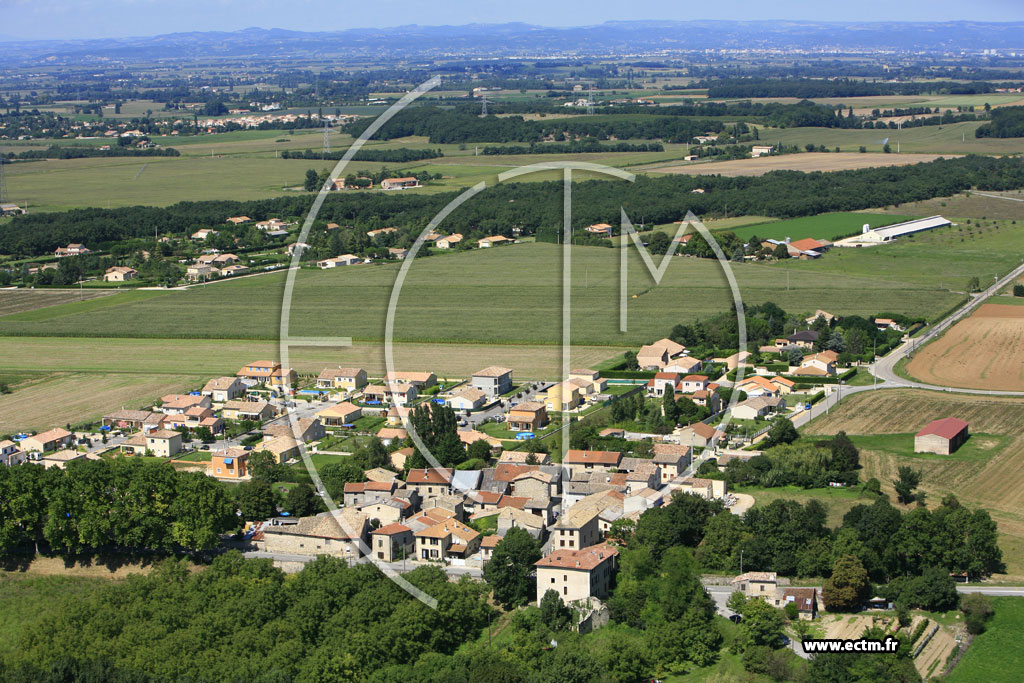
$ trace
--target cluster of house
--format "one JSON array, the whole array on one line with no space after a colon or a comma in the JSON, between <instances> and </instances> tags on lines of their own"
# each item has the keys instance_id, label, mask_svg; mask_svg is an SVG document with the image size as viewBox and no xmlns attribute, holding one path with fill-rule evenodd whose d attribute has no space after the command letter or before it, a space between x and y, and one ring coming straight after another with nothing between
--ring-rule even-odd
<instances>
[{"instance_id":1,"label":"cluster of house","mask_svg":"<svg viewBox=\"0 0 1024 683\"><path fill-rule=\"evenodd\" d=\"M248 129L255 129L261 126L270 124L274 125L292 123L306 120L310 118L320 121L328 121L338 125L343 125L359 118L355 115L325 114L312 113L308 115L288 114L255 114L243 109L230 110L229 116L222 118L208 118L198 122L200 129L208 133L215 133L226 127L235 125ZM176 128L184 126L189 128L193 125L192 121L178 119L170 124ZM264 111L272 111L280 109L280 104L275 103L259 107ZM178 134L176 129L172 134ZM250 106L258 106L254 103Z\"/></svg>"},{"instance_id":2,"label":"cluster of house","mask_svg":"<svg viewBox=\"0 0 1024 683\"><path fill-rule=\"evenodd\" d=\"M377 468L365 472L366 481L345 484L341 511L298 520L281 519L262 525L254 538L263 551L281 554L331 554L352 558L365 554L384 562L412 561L484 566L500 541L511 528L522 528L543 544L544 556L537 564L538 596L553 587L567 603L605 597L615 565L616 549L605 542L612 524L621 519L637 519L644 511L667 504L675 490L715 499L725 496L725 482L683 476L691 461L691 448L672 444L656 444L652 459L630 458L617 451L568 450L560 464L552 464L547 454L509 451L499 453L495 466L477 470L411 469L403 480L393 471ZM486 535L478 529L494 529Z\"/></svg>"},{"instance_id":3,"label":"cluster of house","mask_svg":"<svg viewBox=\"0 0 1024 683\"><path fill-rule=\"evenodd\" d=\"M185 276L187 280L197 282L223 277L227 277L245 274L251 271L248 266L241 264L241 259L233 253L220 253L215 250L210 250L211 253L205 253L197 257L193 263L187 266Z\"/></svg>"}]
</instances>

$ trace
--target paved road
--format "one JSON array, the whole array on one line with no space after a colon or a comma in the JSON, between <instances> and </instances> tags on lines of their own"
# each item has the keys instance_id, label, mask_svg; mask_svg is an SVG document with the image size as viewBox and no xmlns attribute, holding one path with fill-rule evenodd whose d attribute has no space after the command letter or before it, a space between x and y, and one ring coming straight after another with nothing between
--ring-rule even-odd
<instances>
[{"instance_id":1,"label":"paved road","mask_svg":"<svg viewBox=\"0 0 1024 683\"><path fill-rule=\"evenodd\" d=\"M968 389L928 384L905 379L896 374L895 365L912 351L938 336L958 321L968 315L989 298L1024 274L1024 265L1023 263L994 284L975 296L957 311L929 329L919 337L909 340L875 363L872 370L873 374L885 382L885 388L906 387L970 394L1020 396L1023 392Z\"/></svg>"},{"instance_id":2,"label":"paved road","mask_svg":"<svg viewBox=\"0 0 1024 683\"><path fill-rule=\"evenodd\" d=\"M984 595L995 596L1003 596L1024 597L1024 587L1016 586L957 586L957 592L963 594L979 593Z\"/></svg>"}]
</instances>

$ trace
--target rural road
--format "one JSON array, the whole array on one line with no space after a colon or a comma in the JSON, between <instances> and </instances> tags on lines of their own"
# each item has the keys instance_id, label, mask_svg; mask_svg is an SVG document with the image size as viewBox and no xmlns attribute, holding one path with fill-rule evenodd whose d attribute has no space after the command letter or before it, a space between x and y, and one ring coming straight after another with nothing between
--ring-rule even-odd
<instances>
[{"instance_id":1,"label":"rural road","mask_svg":"<svg viewBox=\"0 0 1024 683\"><path fill-rule=\"evenodd\" d=\"M1024 263L974 297L959 309L929 329L919 337L905 342L883 358L876 361L871 370L874 375L885 382L885 388L895 388L902 387L971 394L1021 396L1024 392L971 389L927 384L905 379L896 374L895 369L896 364L914 350L935 338L958 321L972 312L994 294L1024 274ZM854 388L849 388L851 394Z\"/></svg>"}]
</instances>

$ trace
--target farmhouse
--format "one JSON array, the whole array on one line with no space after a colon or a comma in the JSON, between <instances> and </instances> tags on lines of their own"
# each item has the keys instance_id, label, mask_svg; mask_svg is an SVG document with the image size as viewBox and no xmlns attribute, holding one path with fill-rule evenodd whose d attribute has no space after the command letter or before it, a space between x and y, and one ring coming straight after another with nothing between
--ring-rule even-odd
<instances>
[{"instance_id":1,"label":"farmhouse","mask_svg":"<svg viewBox=\"0 0 1024 683\"><path fill-rule=\"evenodd\" d=\"M391 227L385 227L387 228L382 228L368 231L366 234L372 240L378 236L398 231L397 228Z\"/></svg>"},{"instance_id":2,"label":"farmhouse","mask_svg":"<svg viewBox=\"0 0 1024 683\"><path fill-rule=\"evenodd\" d=\"M490 398L496 398L512 390L512 369L496 366L491 366L472 374L472 386L477 389L483 392Z\"/></svg>"},{"instance_id":3,"label":"farmhouse","mask_svg":"<svg viewBox=\"0 0 1024 683\"><path fill-rule=\"evenodd\" d=\"M384 179L381 183L381 188L385 190L398 190L408 188L420 187L418 179L414 177L402 177L400 178L396 178Z\"/></svg>"},{"instance_id":4,"label":"farmhouse","mask_svg":"<svg viewBox=\"0 0 1024 683\"><path fill-rule=\"evenodd\" d=\"M555 589L565 605L592 597L601 598L606 597L610 586L618 551L607 543L576 550L558 549L536 562L536 573L538 604L548 590Z\"/></svg>"},{"instance_id":5,"label":"farmhouse","mask_svg":"<svg viewBox=\"0 0 1024 683\"><path fill-rule=\"evenodd\" d=\"M106 269L103 279L107 282L120 282L129 281L135 279L137 275L137 271L131 267L121 266L114 266Z\"/></svg>"},{"instance_id":6,"label":"farmhouse","mask_svg":"<svg viewBox=\"0 0 1024 683\"><path fill-rule=\"evenodd\" d=\"M186 273L186 279L193 281L208 280L212 278L217 277L220 273L219 269L211 266L203 265L192 265L187 268Z\"/></svg>"},{"instance_id":7,"label":"farmhouse","mask_svg":"<svg viewBox=\"0 0 1024 683\"><path fill-rule=\"evenodd\" d=\"M191 239L196 240L205 240L209 237L213 235L219 234L219 231L211 229L200 229L191 235Z\"/></svg>"},{"instance_id":8,"label":"farmhouse","mask_svg":"<svg viewBox=\"0 0 1024 683\"><path fill-rule=\"evenodd\" d=\"M491 236L478 240L477 243L478 248L488 248L494 246L498 246L514 242L514 240L500 235L495 236Z\"/></svg>"},{"instance_id":9,"label":"farmhouse","mask_svg":"<svg viewBox=\"0 0 1024 683\"><path fill-rule=\"evenodd\" d=\"M25 209L21 208L17 204L9 203L0 203L0 216L5 216L25 214L26 213Z\"/></svg>"},{"instance_id":10,"label":"farmhouse","mask_svg":"<svg viewBox=\"0 0 1024 683\"><path fill-rule=\"evenodd\" d=\"M751 158L757 158L763 156L771 155L774 151L774 146L768 145L754 145L751 149Z\"/></svg>"},{"instance_id":11,"label":"farmhouse","mask_svg":"<svg viewBox=\"0 0 1024 683\"><path fill-rule=\"evenodd\" d=\"M434 242L436 246L441 249L449 249L453 248L463 240L463 235L459 233L455 233L439 239Z\"/></svg>"},{"instance_id":12,"label":"farmhouse","mask_svg":"<svg viewBox=\"0 0 1024 683\"><path fill-rule=\"evenodd\" d=\"M967 422L953 417L947 417L930 423L915 435L914 448L915 452L925 452L948 455L956 451L967 439L969 435L969 426Z\"/></svg>"},{"instance_id":13,"label":"farmhouse","mask_svg":"<svg viewBox=\"0 0 1024 683\"><path fill-rule=\"evenodd\" d=\"M603 237L607 237L609 238L613 236L613 230L612 226L606 223L597 223L584 228L585 232Z\"/></svg>"},{"instance_id":14,"label":"farmhouse","mask_svg":"<svg viewBox=\"0 0 1024 683\"><path fill-rule=\"evenodd\" d=\"M55 256L59 258L70 256L82 255L92 252L82 244L78 243L71 243L66 247L60 247L55 250Z\"/></svg>"},{"instance_id":15,"label":"farmhouse","mask_svg":"<svg viewBox=\"0 0 1024 683\"><path fill-rule=\"evenodd\" d=\"M300 518L296 524L272 525L264 527L262 541L258 542L264 552L284 554L319 555L330 555L356 559L360 554L359 545L365 542L368 528L368 521L365 515L353 509L343 508L335 512L327 512L311 517Z\"/></svg>"},{"instance_id":16,"label":"farmhouse","mask_svg":"<svg viewBox=\"0 0 1024 683\"><path fill-rule=\"evenodd\" d=\"M318 261L317 266L322 269L334 268L336 267L354 265L359 263L363 260L361 258L352 254L347 254Z\"/></svg>"},{"instance_id":17,"label":"farmhouse","mask_svg":"<svg viewBox=\"0 0 1024 683\"><path fill-rule=\"evenodd\" d=\"M238 225L250 222L252 219L247 216L237 216L235 217L229 217L226 222Z\"/></svg>"}]
</instances>

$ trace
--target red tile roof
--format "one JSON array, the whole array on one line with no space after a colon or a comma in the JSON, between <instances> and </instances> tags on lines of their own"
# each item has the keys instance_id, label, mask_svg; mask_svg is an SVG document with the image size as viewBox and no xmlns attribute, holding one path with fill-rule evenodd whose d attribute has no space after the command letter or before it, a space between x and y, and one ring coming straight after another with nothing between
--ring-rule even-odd
<instances>
[{"instance_id":1,"label":"red tile roof","mask_svg":"<svg viewBox=\"0 0 1024 683\"><path fill-rule=\"evenodd\" d=\"M564 569L577 569L591 571L605 561L618 555L617 549L607 544L601 544L574 551L561 549L555 551L536 562L534 566Z\"/></svg>"},{"instance_id":2,"label":"red tile roof","mask_svg":"<svg viewBox=\"0 0 1024 683\"><path fill-rule=\"evenodd\" d=\"M567 464L584 464L617 465L620 461L622 456L621 452L615 451L592 451L571 449L567 451L564 462Z\"/></svg>"},{"instance_id":3,"label":"red tile roof","mask_svg":"<svg viewBox=\"0 0 1024 683\"><path fill-rule=\"evenodd\" d=\"M961 432L967 429L969 425L967 422L953 417L947 417L932 422L918 432L916 436L935 435L948 439L953 439Z\"/></svg>"}]
</instances>

